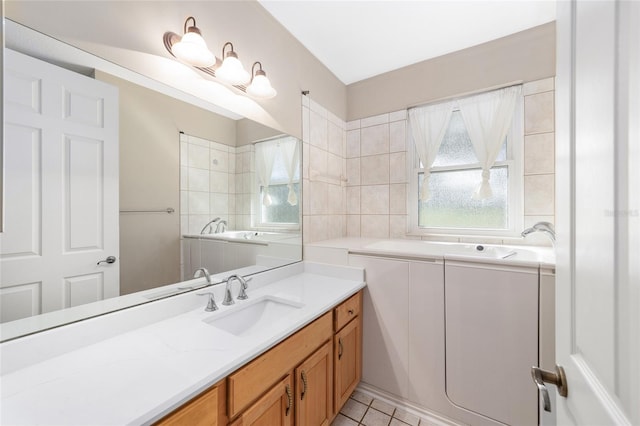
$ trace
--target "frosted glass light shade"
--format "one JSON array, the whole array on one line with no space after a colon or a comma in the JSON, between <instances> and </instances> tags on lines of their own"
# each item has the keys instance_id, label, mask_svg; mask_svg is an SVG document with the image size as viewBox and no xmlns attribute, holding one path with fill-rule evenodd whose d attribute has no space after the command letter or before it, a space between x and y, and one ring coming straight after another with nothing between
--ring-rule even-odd
<instances>
[{"instance_id":1,"label":"frosted glass light shade","mask_svg":"<svg viewBox=\"0 0 640 426\"><path fill-rule=\"evenodd\" d=\"M216 62L215 55L209 51L203 38L197 32L187 32L181 38L180 42L176 43L171 46L171 52L180 60L193 66L202 67L208 67L214 65Z\"/></svg>"},{"instance_id":2,"label":"frosted glass light shade","mask_svg":"<svg viewBox=\"0 0 640 426\"><path fill-rule=\"evenodd\" d=\"M250 79L250 74L245 70L237 57L228 54L219 68L215 70L215 77L231 85L241 85L247 83Z\"/></svg>"},{"instance_id":3,"label":"frosted glass light shade","mask_svg":"<svg viewBox=\"0 0 640 426\"><path fill-rule=\"evenodd\" d=\"M267 99L275 97L277 93L275 89L271 85L269 80L264 73L259 70L256 75L253 79L252 83L247 87L247 93L252 96L258 98Z\"/></svg>"}]
</instances>

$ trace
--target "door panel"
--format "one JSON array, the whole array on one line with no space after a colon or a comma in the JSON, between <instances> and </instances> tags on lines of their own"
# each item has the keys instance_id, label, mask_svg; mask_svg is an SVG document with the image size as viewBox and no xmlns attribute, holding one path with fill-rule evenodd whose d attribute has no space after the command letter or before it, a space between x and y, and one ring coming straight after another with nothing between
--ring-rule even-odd
<instances>
[{"instance_id":1,"label":"door panel","mask_svg":"<svg viewBox=\"0 0 640 426\"><path fill-rule=\"evenodd\" d=\"M640 366L640 320L640 292L638 274L638 241L639 141L638 109L640 64L640 3L614 0L593 2L585 1L558 2L557 150L558 220L556 307L556 361L565 369L568 385L568 398L557 398L559 424L640 424Z\"/></svg>"}]
</instances>

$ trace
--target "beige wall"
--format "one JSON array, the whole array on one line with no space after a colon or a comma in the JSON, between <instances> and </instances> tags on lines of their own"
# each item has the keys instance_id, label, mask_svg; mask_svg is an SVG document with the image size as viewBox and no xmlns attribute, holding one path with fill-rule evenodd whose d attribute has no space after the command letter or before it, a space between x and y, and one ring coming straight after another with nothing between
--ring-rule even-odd
<instances>
[{"instance_id":1,"label":"beige wall","mask_svg":"<svg viewBox=\"0 0 640 426\"><path fill-rule=\"evenodd\" d=\"M175 76L186 68L172 59L164 47L161 36L167 31L181 33L185 17L193 15L211 50L219 57L223 43L230 40L247 69L255 61L260 61L279 95L273 99L256 102L245 96L239 96L225 89L213 88L213 84L189 86L197 96L204 97L231 111L300 138L302 133L300 95L301 90L309 90L317 100L343 119L346 115L346 87L255 1L5 1L7 17L11 19L143 74L181 88L186 84L184 75ZM186 77L194 78L195 72Z\"/></svg>"},{"instance_id":2,"label":"beige wall","mask_svg":"<svg viewBox=\"0 0 640 426\"><path fill-rule=\"evenodd\" d=\"M120 214L120 253L121 293L125 294L180 281L180 219L179 212L180 154L179 131L231 145L235 144L236 122L153 91L97 71L96 78L119 88L120 117L120 209L163 209L171 206L177 212L173 214L159 213Z\"/></svg>"},{"instance_id":3,"label":"beige wall","mask_svg":"<svg viewBox=\"0 0 640 426\"><path fill-rule=\"evenodd\" d=\"M483 44L415 64L352 84L347 87L347 97L348 101L347 116L348 121L403 109L440 99L477 91L483 91L493 87L515 82L527 82L555 76L555 22L553 22ZM407 41L406 48L419 48Z\"/></svg>"}]
</instances>

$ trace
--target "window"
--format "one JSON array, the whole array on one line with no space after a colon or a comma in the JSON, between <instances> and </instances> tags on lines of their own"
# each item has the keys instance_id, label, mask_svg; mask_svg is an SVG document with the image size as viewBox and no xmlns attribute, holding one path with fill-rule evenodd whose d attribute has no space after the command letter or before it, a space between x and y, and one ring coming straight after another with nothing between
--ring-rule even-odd
<instances>
[{"instance_id":1,"label":"window","mask_svg":"<svg viewBox=\"0 0 640 426\"><path fill-rule=\"evenodd\" d=\"M256 185L257 190L254 198L255 226L262 228L299 229L300 217L300 207L298 201L300 197L300 148L299 141L292 137L281 137L276 139L255 143L256 176L257 180Z\"/></svg>"},{"instance_id":2,"label":"window","mask_svg":"<svg viewBox=\"0 0 640 426\"><path fill-rule=\"evenodd\" d=\"M510 120L499 134L504 136L492 147L472 143L468 125L474 126L473 117L469 117L469 108L463 113L463 108L489 95L484 94L437 105L422 111L410 111L410 140L414 147L409 151L412 168L410 183L410 232L420 234L489 235L503 236L515 234L522 226L522 146L523 142L522 119L522 97L518 89L514 104ZM416 139L422 136L429 140L431 153L416 147ZM483 164L488 170L489 197L480 188L483 181ZM430 114L435 114L421 123L423 128L416 128L416 121L422 119L415 114ZM480 161L476 152L480 149L493 152ZM483 119L490 114L476 104L479 118ZM425 167L422 157L432 162L431 167ZM428 189L425 194L423 186L426 182ZM441 137L441 143L437 146L437 137ZM478 126L482 131L488 126ZM496 106L495 99L489 105ZM476 139L480 133L476 130Z\"/></svg>"}]
</instances>

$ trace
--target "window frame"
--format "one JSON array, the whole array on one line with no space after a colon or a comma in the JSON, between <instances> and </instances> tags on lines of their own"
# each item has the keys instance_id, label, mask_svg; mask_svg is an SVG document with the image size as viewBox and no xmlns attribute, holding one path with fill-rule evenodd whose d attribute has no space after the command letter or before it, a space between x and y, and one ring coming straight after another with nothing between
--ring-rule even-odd
<instances>
[{"instance_id":1,"label":"window frame","mask_svg":"<svg viewBox=\"0 0 640 426\"><path fill-rule=\"evenodd\" d=\"M418 223L419 217L418 193L419 177L426 170L421 166L415 145L412 140L409 127L407 133L407 167L410 173L409 186L409 192L407 198L408 224L407 235L414 236L450 236L454 237L475 236L498 237L510 237L519 236L524 224L524 172L523 168L524 158L524 97L521 93L517 102L512 125L507 135L506 161L496 161L493 167L507 167L508 173L508 192L507 215L508 225L507 229L470 228L419 227ZM442 172L462 170L477 170L482 168L479 163L461 165L432 167L431 172ZM455 107L454 111L459 108Z\"/></svg>"}]
</instances>

